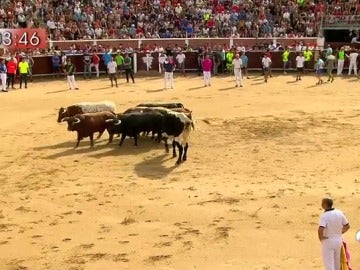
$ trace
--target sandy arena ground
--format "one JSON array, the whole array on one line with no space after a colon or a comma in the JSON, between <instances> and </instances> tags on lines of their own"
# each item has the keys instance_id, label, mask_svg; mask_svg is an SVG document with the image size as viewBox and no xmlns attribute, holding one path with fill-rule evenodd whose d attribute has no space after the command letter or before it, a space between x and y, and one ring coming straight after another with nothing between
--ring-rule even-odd
<instances>
[{"instance_id":1,"label":"sandy arena ground","mask_svg":"<svg viewBox=\"0 0 360 270\"><path fill-rule=\"evenodd\" d=\"M65 81L37 82L30 84L29 89L0 94L0 121L1 125L0 156L0 270L57 270L105 270L122 269L191 270L249 270L296 270L323 269L317 233L321 197L328 195L334 196L337 206L345 212L353 228L344 236L350 248L354 270L360 268L360 243L355 241L355 231L360 228L359 212L360 178L360 93L359 80L352 78L337 79L334 83L315 87L316 78L309 76L298 83L294 82L294 77L277 75L265 85L259 75L245 81L245 87L235 89L233 77L213 78L212 87L204 89L201 77L175 78L175 90L163 91L163 78L138 78L136 84L127 84L122 81L118 89L109 87L108 79L78 81L80 91L69 91ZM120 111L144 101L180 101L193 110L197 128L192 135L187 162L178 167L174 166L175 160L165 153L163 146L145 138L140 139L138 147L134 147L132 140L126 140L122 148L118 148L118 140L107 146L107 134L97 141L94 148L89 148L89 139L82 141L78 149L74 149L76 134L67 131L65 123L56 123L58 107L82 101L96 101L114 100Z\"/></svg>"}]
</instances>

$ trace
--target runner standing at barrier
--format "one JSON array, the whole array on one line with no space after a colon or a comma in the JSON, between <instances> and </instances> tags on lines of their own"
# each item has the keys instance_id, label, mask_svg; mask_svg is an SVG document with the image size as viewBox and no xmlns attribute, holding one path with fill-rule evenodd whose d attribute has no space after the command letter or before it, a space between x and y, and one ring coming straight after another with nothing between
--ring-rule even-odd
<instances>
[{"instance_id":1,"label":"runner standing at barrier","mask_svg":"<svg viewBox=\"0 0 360 270\"><path fill-rule=\"evenodd\" d=\"M115 62L116 62L118 74L121 75L123 68L124 58L121 53L119 49L115 58Z\"/></svg>"},{"instance_id":2,"label":"runner standing at barrier","mask_svg":"<svg viewBox=\"0 0 360 270\"><path fill-rule=\"evenodd\" d=\"M344 64L345 58L345 54L344 47L341 47L338 53L337 68L337 76L342 75L343 71Z\"/></svg>"},{"instance_id":3,"label":"runner standing at barrier","mask_svg":"<svg viewBox=\"0 0 360 270\"><path fill-rule=\"evenodd\" d=\"M244 77L245 75L247 79L249 79L248 72L248 56L247 56L245 51L243 51L241 57L241 68L242 68L244 72L243 71ZM242 85L240 82L240 86L242 87Z\"/></svg>"},{"instance_id":4,"label":"runner standing at barrier","mask_svg":"<svg viewBox=\"0 0 360 270\"><path fill-rule=\"evenodd\" d=\"M174 87L173 71L175 70L175 64L173 60L169 57L168 57L166 61L165 61L163 65L164 73L164 89L168 89L167 88L168 81L170 81L170 85L172 90Z\"/></svg>"},{"instance_id":5,"label":"runner standing at barrier","mask_svg":"<svg viewBox=\"0 0 360 270\"><path fill-rule=\"evenodd\" d=\"M327 56L326 61L327 75L328 73L328 79L327 81L332 83L334 80L333 70L335 66L336 57L332 54L331 54Z\"/></svg>"},{"instance_id":6,"label":"runner standing at barrier","mask_svg":"<svg viewBox=\"0 0 360 270\"><path fill-rule=\"evenodd\" d=\"M206 53L205 58L202 63L202 68L203 72L204 80L205 87L210 86L211 86L211 71L213 66L213 62L210 58L208 54L207 55Z\"/></svg>"},{"instance_id":7,"label":"runner standing at barrier","mask_svg":"<svg viewBox=\"0 0 360 270\"><path fill-rule=\"evenodd\" d=\"M91 77L91 66L90 68L91 62L91 57L88 53L87 51L86 51L83 56L84 72L84 79L90 79Z\"/></svg>"},{"instance_id":8,"label":"runner standing at barrier","mask_svg":"<svg viewBox=\"0 0 360 270\"><path fill-rule=\"evenodd\" d=\"M241 70L242 64L242 60L243 59L239 58L239 54L236 54L235 57L232 62L234 74L235 75L236 87L243 87L242 82L242 75Z\"/></svg>"},{"instance_id":9,"label":"runner standing at barrier","mask_svg":"<svg viewBox=\"0 0 360 270\"><path fill-rule=\"evenodd\" d=\"M92 63L90 65L90 69L91 71L92 67L95 67L96 75L97 79L99 76L99 68L100 58L97 54L95 50L94 49L92 56Z\"/></svg>"},{"instance_id":10,"label":"runner standing at barrier","mask_svg":"<svg viewBox=\"0 0 360 270\"><path fill-rule=\"evenodd\" d=\"M301 76L304 72L304 69L305 57L304 57L302 52L300 52L296 58L296 62L297 74L296 81L302 80L301 77Z\"/></svg>"},{"instance_id":11,"label":"runner standing at barrier","mask_svg":"<svg viewBox=\"0 0 360 270\"><path fill-rule=\"evenodd\" d=\"M7 87L7 68L5 63L5 59L1 59L0 66L0 77L2 84L2 91L4 92L8 92Z\"/></svg>"},{"instance_id":12,"label":"runner standing at barrier","mask_svg":"<svg viewBox=\"0 0 360 270\"><path fill-rule=\"evenodd\" d=\"M135 83L134 76L132 61L131 56L130 58L129 54L125 54L124 63L123 65L125 70L126 78L128 84L129 82L129 74L131 78L133 83Z\"/></svg>"},{"instance_id":13,"label":"runner standing at barrier","mask_svg":"<svg viewBox=\"0 0 360 270\"><path fill-rule=\"evenodd\" d=\"M11 83L12 90L13 89L15 89L14 85L17 68L17 65L14 59L14 58L11 57L9 61L7 63L7 89L9 89Z\"/></svg>"},{"instance_id":14,"label":"runner standing at barrier","mask_svg":"<svg viewBox=\"0 0 360 270\"><path fill-rule=\"evenodd\" d=\"M325 63L324 63L323 59L319 55L316 65L316 73L318 80L318 82L316 84L318 85L323 83L322 76L323 71Z\"/></svg>"},{"instance_id":15,"label":"runner standing at barrier","mask_svg":"<svg viewBox=\"0 0 360 270\"><path fill-rule=\"evenodd\" d=\"M111 58L110 62L108 63L107 68L109 76L111 83L111 87L113 87L113 83L115 80L115 84L117 88L118 86L116 74L117 68L117 64L114 60L114 58Z\"/></svg>"},{"instance_id":16,"label":"runner standing at barrier","mask_svg":"<svg viewBox=\"0 0 360 270\"><path fill-rule=\"evenodd\" d=\"M359 54L358 54L356 50L352 50L352 52L348 55L346 56L348 57L350 61L349 66L348 75L351 75L353 68L354 70L354 74L357 75L357 59Z\"/></svg>"},{"instance_id":17,"label":"runner standing at barrier","mask_svg":"<svg viewBox=\"0 0 360 270\"><path fill-rule=\"evenodd\" d=\"M29 65L25 60L25 58L22 58L21 62L18 65L20 80L20 88L21 90L22 86L23 81L26 89L27 87L27 82L29 71Z\"/></svg>"},{"instance_id":18,"label":"runner standing at barrier","mask_svg":"<svg viewBox=\"0 0 360 270\"><path fill-rule=\"evenodd\" d=\"M69 86L70 90L74 90L72 89L78 90L79 88L77 86L74 74L75 74L76 70L76 68L74 64L72 62L70 58L67 61L65 68L66 76L67 74L67 79Z\"/></svg>"},{"instance_id":19,"label":"runner standing at barrier","mask_svg":"<svg viewBox=\"0 0 360 270\"><path fill-rule=\"evenodd\" d=\"M183 51L181 49L180 52L177 54L176 59L176 60L178 64L180 73L184 75L182 76L185 76L185 61L186 57Z\"/></svg>"},{"instance_id":20,"label":"runner standing at barrier","mask_svg":"<svg viewBox=\"0 0 360 270\"><path fill-rule=\"evenodd\" d=\"M283 65L284 73L285 74L287 74L287 69L291 68L290 67L290 60L289 62L290 51L288 47L286 47L286 48L282 54Z\"/></svg>"},{"instance_id":21,"label":"runner standing at barrier","mask_svg":"<svg viewBox=\"0 0 360 270\"><path fill-rule=\"evenodd\" d=\"M306 73L307 70L310 69L310 62L312 58L313 54L309 48L307 47L303 54L304 60L305 60L303 69L303 73Z\"/></svg>"},{"instance_id":22,"label":"runner standing at barrier","mask_svg":"<svg viewBox=\"0 0 360 270\"><path fill-rule=\"evenodd\" d=\"M268 82L268 78L270 75L270 69L272 61L271 60L267 52L262 59L262 63L264 74L264 79L266 83Z\"/></svg>"}]
</instances>

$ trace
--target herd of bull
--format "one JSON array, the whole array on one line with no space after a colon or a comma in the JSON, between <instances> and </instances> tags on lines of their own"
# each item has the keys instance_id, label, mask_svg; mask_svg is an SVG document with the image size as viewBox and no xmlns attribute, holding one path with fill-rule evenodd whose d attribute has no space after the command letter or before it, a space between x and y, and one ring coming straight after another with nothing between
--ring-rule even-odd
<instances>
[{"instance_id":1,"label":"herd of bull","mask_svg":"<svg viewBox=\"0 0 360 270\"><path fill-rule=\"evenodd\" d=\"M133 138L135 146L137 146L140 134L152 134L152 138L159 142L164 141L166 151L169 152L168 139L172 139L173 157L176 157L176 147L178 148L179 154L176 164L178 165L187 159L187 152L189 145L188 143L191 131L194 129L194 124L191 110L185 108L182 103L152 103L140 104L121 113L116 114L116 106L114 102L107 101L95 102L78 103L64 108L60 108L58 115L58 123L64 122L68 122L68 131L77 131L77 142L75 147L78 147L80 142L83 138L90 137L90 145L94 146L94 133L99 133L97 139L101 137L106 129L109 134L109 144L113 141L114 134L121 136L119 145L120 147L127 136Z\"/></svg>"}]
</instances>

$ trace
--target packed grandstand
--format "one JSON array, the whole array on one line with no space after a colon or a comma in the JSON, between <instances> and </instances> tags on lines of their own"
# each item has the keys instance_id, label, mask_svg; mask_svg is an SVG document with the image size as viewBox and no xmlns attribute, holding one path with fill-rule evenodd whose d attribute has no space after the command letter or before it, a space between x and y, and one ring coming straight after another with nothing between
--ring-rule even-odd
<instances>
[{"instance_id":1,"label":"packed grandstand","mask_svg":"<svg viewBox=\"0 0 360 270\"><path fill-rule=\"evenodd\" d=\"M175 0L171 1L159 0L140 0L128 1L92 0L81 1L63 0L59 1L43 0L37 0L31 1L26 0L22 1L2 1L0 12L0 28L37 27L47 27L52 40L109 39L152 38L218 37L313 37L317 35L325 17L330 22L345 18L350 22L360 13L360 2L356 0L344 1L298 0L294 1L274 0L208 0Z\"/></svg>"}]
</instances>

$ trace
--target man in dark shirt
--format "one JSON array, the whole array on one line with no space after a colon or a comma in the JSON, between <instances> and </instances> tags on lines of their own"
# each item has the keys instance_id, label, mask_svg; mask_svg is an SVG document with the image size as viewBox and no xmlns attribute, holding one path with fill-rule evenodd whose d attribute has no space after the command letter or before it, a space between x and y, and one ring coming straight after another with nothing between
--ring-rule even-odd
<instances>
[{"instance_id":1,"label":"man in dark shirt","mask_svg":"<svg viewBox=\"0 0 360 270\"><path fill-rule=\"evenodd\" d=\"M132 60L128 53L127 55L126 53L124 60L123 65L126 75L126 79L128 84L129 82L129 74L131 78L133 83L135 83L134 79L134 75L132 65Z\"/></svg>"},{"instance_id":2,"label":"man in dark shirt","mask_svg":"<svg viewBox=\"0 0 360 270\"><path fill-rule=\"evenodd\" d=\"M164 78L164 89L167 89L167 84L170 79L170 85L172 90L174 87L173 72L175 69L175 63L171 57L168 57L165 61L163 65L163 70L165 71Z\"/></svg>"},{"instance_id":3,"label":"man in dark shirt","mask_svg":"<svg viewBox=\"0 0 360 270\"><path fill-rule=\"evenodd\" d=\"M83 57L84 69L84 78L87 79L87 78L90 79L91 75L91 67L90 67L92 60L90 54L87 52L85 52Z\"/></svg>"},{"instance_id":4,"label":"man in dark shirt","mask_svg":"<svg viewBox=\"0 0 360 270\"><path fill-rule=\"evenodd\" d=\"M76 67L75 66L72 62L70 58L69 58L66 63L65 68L66 73L69 86L70 90L74 90L73 89L77 90L80 88L78 88L75 80L75 76L74 75L76 71Z\"/></svg>"}]
</instances>

